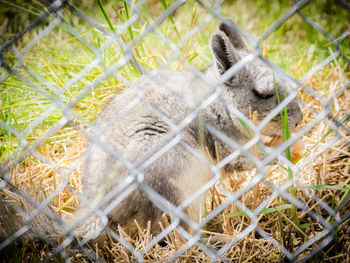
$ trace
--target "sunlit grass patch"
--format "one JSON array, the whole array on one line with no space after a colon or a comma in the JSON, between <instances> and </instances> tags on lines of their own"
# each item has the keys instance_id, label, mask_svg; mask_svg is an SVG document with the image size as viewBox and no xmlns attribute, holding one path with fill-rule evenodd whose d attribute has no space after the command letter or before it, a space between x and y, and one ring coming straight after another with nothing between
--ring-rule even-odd
<instances>
[{"instance_id":1,"label":"sunlit grass patch","mask_svg":"<svg viewBox=\"0 0 350 263\"><path fill-rule=\"evenodd\" d=\"M170 1L152 1L139 9L142 17L122 32L114 34L118 43L81 19L74 17L66 21L83 39L78 39L62 25L55 27L52 32L24 54L23 65L18 68L18 76L10 75L0 83L0 117L5 126L0 127L0 161L4 167L12 164L22 154L21 147L39 144L34 148L35 152L11 168L12 183L35 197L46 198L64 181L68 184L50 203L59 215L69 217L79 204L75 195L81 192L82 169L78 159L83 155L86 142L84 134L99 112L118 91L129 87L141 74L130 59L105 78L104 73L119 62L125 53L121 45L138 40L132 48L133 58L147 71L159 68L178 70L188 69L189 65L202 70L212 63L209 45L210 35L216 30L217 20L213 19L187 39L187 35L209 15L197 2L189 1L167 18L152 32L139 39L160 14L169 8ZM338 136L325 121L320 121L302 137L306 145L305 154L295 165L301 169L296 176L294 196L308 205L311 209L330 221L329 214L310 195L316 195L333 208L341 207L338 212L342 216L350 206L340 206L348 193L349 177L349 135L340 125ZM301 78L311 69L335 52L335 47L328 39L306 23L298 15L294 15L262 42L262 55L296 78ZM281 195L271 201L269 205L258 213L259 227L268 233L287 249L295 249L310 236L318 234L325 227L299 209L291 218L290 212L293 207ZM331 98L329 112L332 118L345 121L341 124L349 128L350 92L342 87L349 81L349 72L345 61L339 57L302 81L324 98ZM279 18L292 7L293 2L281 1L246 1L240 0L233 3L224 3L221 12L231 18L245 31L257 38ZM225 255L235 261L253 260L257 262L279 262L283 254L273 244L253 231L230 248ZM251 222L235 205L231 205L219 216L209 223L203 231L207 238L217 237L215 245L218 249L226 241L232 239ZM123 2L117 4L101 1L106 13L102 14L96 2L89 6L77 5L109 32L117 32L136 11ZM303 11L336 37L347 29L346 14L341 8L333 8L328 15L324 11L329 2L312 3ZM318 119L325 107L322 101L300 86L298 97L301 102L304 119L302 127ZM156 245L145 256L145 261L151 262L168 258L185 243L176 232L167 237L167 246ZM93 248L99 257L110 260L134 260L133 256L120 244L112 241L98 250ZM261 201L273 194L271 187L264 181L259 184L259 192L250 191L242 196L240 202L253 211ZM222 181L229 191L237 191L251 182L255 176L254 172L227 174ZM265 177L280 188L292 179L281 166L275 165L267 168ZM206 214L210 212L225 201L225 196L214 186L207 199ZM141 229L139 237L125 237L138 249L142 250L152 237ZM197 247L192 247L181 259L209 261L209 257ZM52 127L60 124L68 110L72 112L71 119L38 144ZM16 49L20 50L41 31L37 29L29 33L17 44ZM18 62L18 58L9 51L5 60L13 67ZM346 245L350 242L339 227L338 239ZM331 257L342 250L330 246L329 255L321 254L325 257ZM349 38L342 43L343 53L349 55ZM86 260L78 250L74 258L79 262ZM13 128L24 137L19 139L9 126ZM318 156L312 156L324 146L324 150ZM300 220L297 225L293 220L293 216ZM64 9L64 14L69 15L69 11ZM327 144L334 139L332 146Z\"/></svg>"}]
</instances>

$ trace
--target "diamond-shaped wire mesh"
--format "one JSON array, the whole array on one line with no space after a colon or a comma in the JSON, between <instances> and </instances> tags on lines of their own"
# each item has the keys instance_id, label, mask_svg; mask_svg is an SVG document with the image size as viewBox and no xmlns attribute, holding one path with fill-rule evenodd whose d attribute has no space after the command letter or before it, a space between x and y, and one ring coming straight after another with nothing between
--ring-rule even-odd
<instances>
[{"instance_id":1,"label":"diamond-shaped wire mesh","mask_svg":"<svg viewBox=\"0 0 350 263\"><path fill-rule=\"evenodd\" d=\"M31 257L33 261L120 262L210 262L282 262L337 262L350 260L349 218L350 164L349 19L350 4L345 1L297 1L290 3L283 1L126 1L44 1L32 3L0 1L4 8L0 52L1 134L0 157L0 257L2 262L23 261Z\"/></svg>"}]
</instances>

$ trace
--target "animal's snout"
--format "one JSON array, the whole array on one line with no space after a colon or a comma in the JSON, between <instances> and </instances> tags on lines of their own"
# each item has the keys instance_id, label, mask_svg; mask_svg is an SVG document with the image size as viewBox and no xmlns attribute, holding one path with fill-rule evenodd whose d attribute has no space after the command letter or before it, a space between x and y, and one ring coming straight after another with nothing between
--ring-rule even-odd
<instances>
[{"instance_id":1,"label":"animal's snout","mask_svg":"<svg viewBox=\"0 0 350 263\"><path fill-rule=\"evenodd\" d=\"M300 107L298 102L294 102L294 101L289 105L288 110L288 118L294 123L294 127L293 128L297 127L302 121L303 119L303 115Z\"/></svg>"},{"instance_id":2,"label":"animal's snout","mask_svg":"<svg viewBox=\"0 0 350 263\"><path fill-rule=\"evenodd\" d=\"M303 119L303 115L300 107L298 103L296 102L298 110L297 111L297 119L296 126L301 123Z\"/></svg>"}]
</instances>

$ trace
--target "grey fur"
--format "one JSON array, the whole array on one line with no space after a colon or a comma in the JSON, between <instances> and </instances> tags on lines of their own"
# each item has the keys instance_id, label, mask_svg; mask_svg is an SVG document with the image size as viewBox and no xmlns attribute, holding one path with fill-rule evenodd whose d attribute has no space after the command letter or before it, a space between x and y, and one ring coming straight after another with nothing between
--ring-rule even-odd
<instances>
[{"instance_id":1,"label":"grey fur","mask_svg":"<svg viewBox=\"0 0 350 263\"><path fill-rule=\"evenodd\" d=\"M189 113L191 109L184 101L156 82L144 76L134 84L143 94L142 101L116 121L111 122L127 105L137 97L135 90L130 88L118 92L115 96L101 112L95 122L96 130L102 133L99 141L131 163L141 163L140 158L150 151L154 150L156 146L171 130L171 126L151 111L147 105L151 105L175 124L180 123ZM210 180L211 174L204 164L181 146L177 144L143 170L144 179L143 183L156 191L174 205L179 205ZM248 54L243 39L229 25L227 20L219 26L220 31L212 36L211 47L216 63L205 71L206 82L191 72L183 72L161 71L154 77L166 83L173 89L194 103L199 102L210 88L209 83L215 83L234 64ZM252 112L258 111L258 120L261 120L278 105L275 91L273 71L256 58L221 86L221 98L248 117L250 105ZM117 160L103 148L92 142L88 142L87 151L88 157L84 167L83 193L93 204L97 204L103 197L115 187L125 181L129 173L121 161ZM128 234L135 234L137 230L134 219L144 228L148 220L152 221L152 234L157 234L160 230L158 223L162 213L141 190L137 189L112 210L108 215L110 228L117 230L120 224ZM218 98L203 110L204 120L241 145L249 140L247 133L233 112L229 112ZM198 140L198 120L194 120L181 132L182 140L194 149L200 151ZM215 152L214 142L217 142L221 160L232 152L231 148L208 132L204 131L204 143L211 153ZM297 100L288 104L289 126L292 130L303 118ZM263 129L262 134L269 136L281 135L281 123L278 115ZM76 231L77 235L86 236L97 226L101 226L96 215L93 216ZM227 166L232 169L239 170L251 169L254 165L247 157L239 156ZM203 194L193 206L192 215L198 221L200 214L199 207L204 198ZM41 226L34 226L35 230L40 233L47 233L49 229L56 231L52 226L41 222ZM276 76L275 82L280 94L284 94L284 83ZM118 196L114 196L102 209L106 208ZM262 96L271 96L271 98L258 98ZM88 209L82 205L81 211ZM63 235L61 230L56 236Z\"/></svg>"}]
</instances>

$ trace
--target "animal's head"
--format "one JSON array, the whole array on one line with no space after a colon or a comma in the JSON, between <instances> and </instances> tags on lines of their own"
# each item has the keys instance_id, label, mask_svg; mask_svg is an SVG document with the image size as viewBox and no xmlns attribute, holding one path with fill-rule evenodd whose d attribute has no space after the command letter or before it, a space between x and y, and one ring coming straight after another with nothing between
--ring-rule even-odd
<instances>
[{"instance_id":1,"label":"animal's head","mask_svg":"<svg viewBox=\"0 0 350 263\"><path fill-rule=\"evenodd\" d=\"M251 112L257 111L257 122L261 121L274 109L278 106L278 98L283 101L285 96L290 94L291 90L268 66L259 59L255 58L227 80L222 86L221 93L224 100L249 118L249 112L251 107ZM220 77L224 74L234 65L249 53L243 40L239 34L233 29L231 20L227 19L219 24L219 32L213 34L211 41L211 47L215 63L216 77ZM292 132L296 126L302 119L302 115L297 100L293 99L287 106L289 128ZM262 134L269 136L277 135L281 136L282 134L280 113L278 114L262 129ZM237 119L236 115L230 112L230 118L239 129L244 133L244 129ZM279 96L277 97L276 90Z\"/></svg>"}]
</instances>

